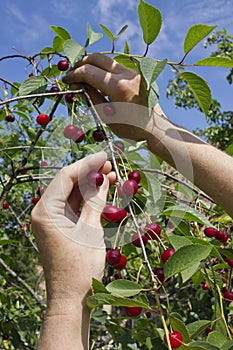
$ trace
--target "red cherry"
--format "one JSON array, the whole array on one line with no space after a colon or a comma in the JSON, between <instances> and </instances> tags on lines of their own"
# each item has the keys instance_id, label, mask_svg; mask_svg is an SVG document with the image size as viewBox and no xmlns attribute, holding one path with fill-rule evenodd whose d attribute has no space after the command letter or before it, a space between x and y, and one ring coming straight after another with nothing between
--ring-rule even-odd
<instances>
[{"instance_id":1,"label":"red cherry","mask_svg":"<svg viewBox=\"0 0 233 350\"><path fill-rule=\"evenodd\" d=\"M106 116L110 116L114 115L115 111L112 105L108 104L106 104L105 106L104 104L103 111Z\"/></svg>"},{"instance_id":2,"label":"red cherry","mask_svg":"<svg viewBox=\"0 0 233 350\"><path fill-rule=\"evenodd\" d=\"M141 177L140 173L136 171L133 171L128 174L128 179L135 180L138 184L140 181Z\"/></svg>"},{"instance_id":3,"label":"red cherry","mask_svg":"<svg viewBox=\"0 0 233 350\"><path fill-rule=\"evenodd\" d=\"M119 250L117 249L111 249L107 251L106 256L106 261L112 266L113 266L120 262L122 254L121 256L121 254Z\"/></svg>"},{"instance_id":4,"label":"red cherry","mask_svg":"<svg viewBox=\"0 0 233 350\"><path fill-rule=\"evenodd\" d=\"M142 311L142 307L137 306L131 307L128 306L124 307L126 314L130 317L136 317L140 315Z\"/></svg>"},{"instance_id":5,"label":"red cherry","mask_svg":"<svg viewBox=\"0 0 233 350\"><path fill-rule=\"evenodd\" d=\"M179 348L182 344L183 337L182 337L181 333L177 331L174 331L169 334L169 338L171 346L174 349ZM164 336L164 342L167 346L168 344L167 338L165 333Z\"/></svg>"},{"instance_id":6,"label":"red cherry","mask_svg":"<svg viewBox=\"0 0 233 350\"><path fill-rule=\"evenodd\" d=\"M219 230L216 230L215 234L215 238L221 242L224 243L228 240L229 237L227 233L223 231Z\"/></svg>"},{"instance_id":7,"label":"red cherry","mask_svg":"<svg viewBox=\"0 0 233 350\"><path fill-rule=\"evenodd\" d=\"M44 114L39 114L36 119L37 123L40 125L45 126L49 123L50 119L50 117L48 115Z\"/></svg>"},{"instance_id":8,"label":"red cherry","mask_svg":"<svg viewBox=\"0 0 233 350\"><path fill-rule=\"evenodd\" d=\"M45 167L49 165L48 164L45 160L42 160L41 163L41 167Z\"/></svg>"},{"instance_id":9,"label":"red cherry","mask_svg":"<svg viewBox=\"0 0 233 350\"><path fill-rule=\"evenodd\" d=\"M99 128L95 130L94 130L92 135L94 140L97 142L100 142L104 140L105 138L104 132L100 129Z\"/></svg>"},{"instance_id":10,"label":"red cherry","mask_svg":"<svg viewBox=\"0 0 233 350\"><path fill-rule=\"evenodd\" d=\"M162 254L161 253L161 258L164 264L165 264L167 260L172 256L170 255L173 255L175 251L175 249L171 248L167 248L169 249L164 250Z\"/></svg>"},{"instance_id":11,"label":"red cherry","mask_svg":"<svg viewBox=\"0 0 233 350\"><path fill-rule=\"evenodd\" d=\"M44 188L42 187L38 187L37 192L38 195L41 196L42 196L42 195L44 192Z\"/></svg>"},{"instance_id":12,"label":"red cherry","mask_svg":"<svg viewBox=\"0 0 233 350\"><path fill-rule=\"evenodd\" d=\"M34 76L34 73L33 72L29 73L28 77L29 76L30 77Z\"/></svg>"},{"instance_id":13,"label":"red cherry","mask_svg":"<svg viewBox=\"0 0 233 350\"><path fill-rule=\"evenodd\" d=\"M39 197L36 197L32 198L32 203L36 205L40 199Z\"/></svg>"},{"instance_id":14,"label":"red cherry","mask_svg":"<svg viewBox=\"0 0 233 350\"><path fill-rule=\"evenodd\" d=\"M125 218L127 214L124 208L119 208L113 205L106 205L102 213L102 217L107 221L113 223L119 223Z\"/></svg>"},{"instance_id":15,"label":"red cherry","mask_svg":"<svg viewBox=\"0 0 233 350\"><path fill-rule=\"evenodd\" d=\"M233 259L227 258L225 260L232 269L233 267Z\"/></svg>"},{"instance_id":16,"label":"red cherry","mask_svg":"<svg viewBox=\"0 0 233 350\"><path fill-rule=\"evenodd\" d=\"M10 122L14 122L15 121L15 117L12 115L6 115L5 120L5 121Z\"/></svg>"},{"instance_id":17,"label":"red cherry","mask_svg":"<svg viewBox=\"0 0 233 350\"><path fill-rule=\"evenodd\" d=\"M61 71L66 71L69 67L69 62L65 59L63 59L59 61L57 65L58 69Z\"/></svg>"},{"instance_id":18,"label":"red cherry","mask_svg":"<svg viewBox=\"0 0 233 350\"><path fill-rule=\"evenodd\" d=\"M215 232L218 231L214 228L212 227L208 227L204 229L204 233L207 237L211 237L210 238L215 236Z\"/></svg>"},{"instance_id":19,"label":"red cherry","mask_svg":"<svg viewBox=\"0 0 233 350\"><path fill-rule=\"evenodd\" d=\"M158 267L160 268L156 268L154 272L160 282L163 284L163 283L165 280L164 272L164 268L162 267Z\"/></svg>"},{"instance_id":20,"label":"red cherry","mask_svg":"<svg viewBox=\"0 0 233 350\"><path fill-rule=\"evenodd\" d=\"M229 291L225 291L223 295L224 299L227 301L233 301L233 292Z\"/></svg>"},{"instance_id":21,"label":"red cherry","mask_svg":"<svg viewBox=\"0 0 233 350\"><path fill-rule=\"evenodd\" d=\"M213 332L213 329L209 327L208 326L205 330L206 337L209 333Z\"/></svg>"},{"instance_id":22,"label":"red cherry","mask_svg":"<svg viewBox=\"0 0 233 350\"><path fill-rule=\"evenodd\" d=\"M75 94L73 93L68 93L65 95L65 99L67 103L73 103L74 101Z\"/></svg>"},{"instance_id":23,"label":"red cherry","mask_svg":"<svg viewBox=\"0 0 233 350\"><path fill-rule=\"evenodd\" d=\"M124 152L125 148L123 143L120 141L115 141L113 145L115 149L119 152L120 151Z\"/></svg>"},{"instance_id":24,"label":"red cherry","mask_svg":"<svg viewBox=\"0 0 233 350\"><path fill-rule=\"evenodd\" d=\"M122 255L119 262L118 263L114 265L114 269L120 270L124 269L127 263L127 259L125 255Z\"/></svg>"},{"instance_id":25,"label":"red cherry","mask_svg":"<svg viewBox=\"0 0 233 350\"><path fill-rule=\"evenodd\" d=\"M202 289L204 290L208 290L209 288L209 286L205 283L202 284Z\"/></svg>"},{"instance_id":26,"label":"red cherry","mask_svg":"<svg viewBox=\"0 0 233 350\"><path fill-rule=\"evenodd\" d=\"M2 208L4 209L8 209L9 207L9 203L5 202L2 204Z\"/></svg>"},{"instance_id":27,"label":"red cherry","mask_svg":"<svg viewBox=\"0 0 233 350\"><path fill-rule=\"evenodd\" d=\"M88 183L93 186L101 186L104 180L104 177L102 173L96 171L92 171L88 174L87 179L88 177Z\"/></svg>"},{"instance_id":28,"label":"red cherry","mask_svg":"<svg viewBox=\"0 0 233 350\"><path fill-rule=\"evenodd\" d=\"M131 179L127 180L126 180L123 185L123 190L125 194L127 197L131 197L137 193L138 189L138 185L136 181L134 180L129 180Z\"/></svg>"},{"instance_id":29,"label":"red cherry","mask_svg":"<svg viewBox=\"0 0 233 350\"><path fill-rule=\"evenodd\" d=\"M63 133L65 137L66 138L74 140L75 139L78 128L74 125L70 125L72 124L68 125L64 128L64 129Z\"/></svg>"},{"instance_id":30,"label":"red cherry","mask_svg":"<svg viewBox=\"0 0 233 350\"><path fill-rule=\"evenodd\" d=\"M27 169L22 169L20 172L20 174L24 175L27 174Z\"/></svg>"},{"instance_id":31,"label":"red cherry","mask_svg":"<svg viewBox=\"0 0 233 350\"><path fill-rule=\"evenodd\" d=\"M140 239L139 238L137 233L134 233L132 237L132 243L137 247L141 247ZM148 238L146 234L142 232L143 233L140 233L144 246L147 244L148 240Z\"/></svg>"},{"instance_id":32,"label":"red cherry","mask_svg":"<svg viewBox=\"0 0 233 350\"><path fill-rule=\"evenodd\" d=\"M3 341L8 341L9 339L9 335L7 334L3 334L2 339L3 337Z\"/></svg>"},{"instance_id":33,"label":"red cherry","mask_svg":"<svg viewBox=\"0 0 233 350\"><path fill-rule=\"evenodd\" d=\"M161 233L161 228L159 224L155 222L151 223L150 223L146 225L147 233L146 231L148 238L148 239L157 240L158 240L158 236L159 238Z\"/></svg>"},{"instance_id":34,"label":"red cherry","mask_svg":"<svg viewBox=\"0 0 233 350\"><path fill-rule=\"evenodd\" d=\"M81 143L85 138L85 134L84 131L80 128L79 127L76 133L75 140L73 140L77 143Z\"/></svg>"}]
</instances>

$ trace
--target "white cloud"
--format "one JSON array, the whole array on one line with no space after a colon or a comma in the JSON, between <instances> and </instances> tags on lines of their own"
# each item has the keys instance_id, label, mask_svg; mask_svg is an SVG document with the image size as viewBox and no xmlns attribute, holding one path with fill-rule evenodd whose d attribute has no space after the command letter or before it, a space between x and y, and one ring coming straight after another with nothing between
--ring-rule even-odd
<instances>
[{"instance_id":1,"label":"white cloud","mask_svg":"<svg viewBox=\"0 0 233 350\"><path fill-rule=\"evenodd\" d=\"M71 19L73 20L76 15L76 12L77 14L80 6L81 6L77 1L73 0L69 0L69 2L67 2L59 0L50 0L49 3L50 11L54 13L57 16L61 18L67 19Z\"/></svg>"},{"instance_id":2,"label":"white cloud","mask_svg":"<svg viewBox=\"0 0 233 350\"><path fill-rule=\"evenodd\" d=\"M23 24L27 23L27 18L24 14L18 7L13 4L12 4L6 8L7 12L10 16L10 18L22 23Z\"/></svg>"}]
</instances>

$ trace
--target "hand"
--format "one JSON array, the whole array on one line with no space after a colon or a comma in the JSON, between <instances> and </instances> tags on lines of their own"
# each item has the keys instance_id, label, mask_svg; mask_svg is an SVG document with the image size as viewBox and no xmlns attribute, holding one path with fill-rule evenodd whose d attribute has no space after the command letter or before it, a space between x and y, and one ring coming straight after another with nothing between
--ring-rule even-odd
<instances>
[{"instance_id":1,"label":"hand","mask_svg":"<svg viewBox=\"0 0 233 350\"><path fill-rule=\"evenodd\" d=\"M135 141L146 140L150 131L149 120L149 111L147 107L147 93L143 85L142 78L138 72L128 68L118 63L113 59L102 54L95 53L83 58L83 60L77 63L74 69L72 69L63 77L63 81L71 86L69 87L74 90L81 88L83 83L87 92L90 96L103 122L109 125L113 132L120 137ZM103 113L103 108L107 101L106 98L107 95L111 104L114 109L114 114L111 118ZM155 111L162 115L161 108L157 105Z\"/></svg>"},{"instance_id":2,"label":"hand","mask_svg":"<svg viewBox=\"0 0 233 350\"><path fill-rule=\"evenodd\" d=\"M31 215L32 219L33 232L35 236L44 270L47 290L49 308L60 305L77 305L77 303L83 301L90 292L91 281L92 277L101 279L103 273L105 262L105 249L103 237L103 229L100 220L102 211L105 203L109 185L115 181L115 173L111 172L111 164L106 160L106 152L101 152L89 156L73 164L63 168L55 177L50 184L33 210ZM100 169L104 176L104 183L100 188L96 189L87 182L87 174L91 171ZM76 214L80 208L80 204L82 208L81 214L79 220Z\"/></svg>"}]
</instances>

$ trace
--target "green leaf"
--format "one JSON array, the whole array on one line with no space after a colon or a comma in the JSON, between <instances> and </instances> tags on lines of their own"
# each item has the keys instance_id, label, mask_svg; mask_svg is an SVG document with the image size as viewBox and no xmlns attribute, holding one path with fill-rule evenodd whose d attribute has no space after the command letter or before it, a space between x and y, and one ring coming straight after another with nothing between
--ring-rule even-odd
<instances>
[{"instance_id":1,"label":"green leaf","mask_svg":"<svg viewBox=\"0 0 233 350\"><path fill-rule=\"evenodd\" d=\"M50 27L55 33L55 34L65 41L71 38L70 35L67 30L66 31L63 27L57 26L50 26Z\"/></svg>"},{"instance_id":2,"label":"green leaf","mask_svg":"<svg viewBox=\"0 0 233 350\"><path fill-rule=\"evenodd\" d=\"M184 344L185 343L189 343L191 340L189 336L189 334L183 321L182 321L176 317L175 317L171 314L169 318L170 323L173 329L180 332L182 335Z\"/></svg>"},{"instance_id":3,"label":"green leaf","mask_svg":"<svg viewBox=\"0 0 233 350\"><path fill-rule=\"evenodd\" d=\"M147 3L142 0L140 0L140 2L138 6L138 12L140 25L142 29L144 42L148 45L149 45L155 40L159 33L161 28L162 22L162 18L161 14L159 10L153 6Z\"/></svg>"},{"instance_id":4,"label":"green leaf","mask_svg":"<svg viewBox=\"0 0 233 350\"><path fill-rule=\"evenodd\" d=\"M151 86L150 91L149 89L148 102L148 108L151 113L152 108L158 103L159 97L159 90L158 86L155 81Z\"/></svg>"},{"instance_id":5,"label":"green leaf","mask_svg":"<svg viewBox=\"0 0 233 350\"><path fill-rule=\"evenodd\" d=\"M118 296L127 297L135 296L136 294L141 293L139 292L143 289L136 283L131 281L125 280L119 280L121 279L113 281L106 286L106 288L108 292Z\"/></svg>"},{"instance_id":6,"label":"green leaf","mask_svg":"<svg viewBox=\"0 0 233 350\"><path fill-rule=\"evenodd\" d=\"M181 272L181 275L183 283L187 282L196 272L198 269L200 265L199 261L198 263L194 264L188 268Z\"/></svg>"},{"instance_id":7,"label":"green leaf","mask_svg":"<svg viewBox=\"0 0 233 350\"><path fill-rule=\"evenodd\" d=\"M222 254L228 258L233 260L233 249L221 249L220 252Z\"/></svg>"},{"instance_id":8,"label":"green leaf","mask_svg":"<svg viewBox=\"0 0 233 350\"><path fill-rule=\"evenodd\" d=\"M103 36L103 34L101 33L94 32L89 24L87 26L87 34L88 36L87 45L84 46L90 45L96 42L102 38Z\"/></svg>"},{"instance_id":9,"label":"green leaf","mask_svg":"<svg viewBox=\"0 0 233 350\"><path fill-rule=\"evenodd\" d=\"M127 41L125 41L124 46L124 53L126 54L130 54L130 49L129 45Z\"/></svg>"},{"instance_id":10,"label":"green leaf","mask_svg":"<svg viewBox=\"0 0 233 350\"><path fill-rule=\"evenodd\" d=\"M207 327L211 324L211 321L209 320L200 320L193 322L186 325L186 327L191 338L197 337L196 336L200 333Z\"/></svg>"},{"instance_id":11,"label":"green leaf","mask_svg":"<svg viewBox=\"0 0 233 350\"><path fill-rule=\"evenodd\" d=\"M216 27L216 25L214 26L209 26L202 24L197 24L190 27L186 35L184 43L184 51L186 55L189 52Z\"/></svg>"},{"instance_id":12,"label":"green leaf","mask_svg":"<svg viewBox=\"0 0 233 350\"><path fill-rule=\"evenodd\" d=\"M225 342L221 348L221 350L232 350L233 348L233 340L229 340Z\"/></svg>"},{"instance_id":13,"label":"green leaf","mask_svg":"<svg viewBox=\"0 0 233 350\"><path fill-rule=\"evenodd\" d=\"M64 40L59 37L60 36L55 36L53 40L53 50L57 52L59 52L63 51L63 46Z\"/></svg>"},{"instance_id":14,"label":"green leaf","mask_svg":"<svg viewBox=\"0 0 233 350\"><path fill-rule=\"evenodd\" d=\"M46 79L42 76L34 76L27 78L20 86L19 90L19 94L20 96L33 94L37 93L41 93L45 92L47 87L47 83Z\"/></svg>"},{"instance_id":15,"label":"green leaf","mask_svg":"<svg viewBox=\"0 0 233 350\"><path fill-rule=\"evenodd\" d=\"M85 50L85 47L83 47L75 41L73 39L69 39L65 41L63 46L65 53L72 65L77 61L80 56L84 54Z\"/></svg>"},{"instance_id":16,"label":"green leaf","mask_svg":"<svg viewBox=\"0 0 233 350\"><path fill-rule=\"evenodd\" d=\"M208 219L203 215L196 210L192 208L185 206L180 205L177 205L169 207L163 211L163 214L168 216L180 218L185 219L183 220L194 221L203 224L207 226L212 226Z\"/></svg>"},{"instance_id":17,"label":"green leaf","mask_svg":"<svg viewBox=\"0 0 233 350\"><path fill-rule=\"evenodd\" d=\"M54 51L52 47L47 47L43 48L40 52L41 53L40 55L40 59L42 60L48 57L48 55L47 54L43 54L43 53L52 52ZM52 56L51 53L49 56Z\"/></svg>"},{"instance_id":18,"label":"green leaf","mask_svg":"<svg viewBox=\"0 0 233 350\"><path fill-rule=\"evenodd\" d=\"M117 35L116 38L120 37L120 35L122 35L128 27L128 25L124 25L120 30Z\"/></svg>"},{"instance_id":19,"label":"green leaf","mask_svg":"<svg viewBox=\"0 0 233 350\"><path fill-rule=\"evenodd\" d=\"M167 59L163 60L164 61L157 62L154 60L150 58L145 57L141 59L139 64L141 73L146 83L146 89L149 90L152 84L158 77L165 67L167 63Z\"/></svg>"},{"instance_id":20,"label":"green leaf","mask_svg":"<svg viewBox=\"0 0 233 350\"><path fill-rule=\"evenodd\" d=\"M211 344L219 347L220 349L228 339L221 333L217 331L212 331L214 332L209 333L207 338L207 342Z\"/></svg>"},{"instance_id":21,"label":"green leaf","mask_svg":"<svg viewBox=\"0 0 233 350\"><path fill-rule=\"evenodd\" d=\"M182 236L174 235L174 234L170 236L168 236L169 241L175 250L177 250L181 248L182 247L192 244L189 239Z\"/></svg>"},{"instance_id":22,"label":"green leaf","mask_svg":"<svg viewBox=\"0 0 233 350\"><path fill-rule=\"evenodd\" d=\"M233 143L231 144L227 147L226 151L229 155L233 155Z\"/></svg>"},{"instance_id":23,"label":"green leaf","mask_svg":"<svg viewBox=\"0 0 233 350\"><path fill-rule=\"evenodd\" d=\"M114 42L116 38L113 34L107 27L102 24L99 24L102 29L109 39L113 42Z\"/></svg>"},{"instance_id":24,"label":"green leaf","mask_svg":"<svg viewBox=\"0 0 233 350\"><path fill-rule=\"evenodd\" d=\"M91 308L92 308L103 305L122 306L140 306L144 308L151 309L151 307L140 300L134 299L129 299L121 297L116 296L111 294L103 293L98 293L94 295L87 298L87 305Z\"/></svg>"},{"instance_id":25,"label":"green leaf","mask_svg":"<svg viewBox=\"0 0 233 350\"><path fill-rule=\"evenodd\" d=\"M208 57L210 58L205 58L197 61L195 64L197 66L215 66L220 67L233 68L233 60L228 58L222 57Z\"/></svg>"},{"instance_id":26,"label":"green leaf","mask_svg":"<svg viewBox=\"0 0 233 350\"><path fill-rule=\"evenodd\" d=\"M139 71L138 68L137 64L139 63L135 58L131 59L132 58L122 55L118 55L120 56L115 56L114 59L115 60L119 63L123 65L128 68L132 69L138 72Z\"/></svg>"},{"instance_id":27,"label":"green leaf","mask_svg":"<svg viewBox=\"0 0 233 350\"><path fill-rule=\"evenodd\" d=\"M94 294L99 293L108 293L107 289L106 288L103 283L102 283L98 280L94 278L92 280L92 289Z\"/></svg>"},{"instance_id":28,"label":"green leaf","mask_svg":"<svg viewBox=\"0 0 233 350\"><path fill-rule=\"evenodd\" d=\"M184 73L180 73L180 77L184 80L186 81L194 95L199 105L203 112L204 112L206 116L208 112L212 101L211 91L206 81L198 75L191 72L182 72Z\"/></svg>"},{"instance_id":29,"label":"green leaf","mask_svg":"<svg viewBox=\"0 0 233 350\"><path fill-rule=\"evenodd\" d=\"M198 244L191 244L193 245L185 246L177 250L169 259L166 263L164 267L164 270L166 278L168 278L190 267L194 264L199 262L202 260L207 258L211 251L211 247Z\"/></svg>"},{"instance_id":30,"label":"green leaf","mask_svg":"<svg viewBox=\"0 0 233 350\"><path fill-rule=\"evenodd\" d=\"M207 350L219 350L219 347L216 347L212 345L207 343L204 341L196 341L189 343L188 349L191 350L202 349Z\"/></svg>"},{"instance_id":31,"label":"green leaf","mask_svg":"<svg viewBox=\"0 0 233 350\"><path fill-rule=\"evenodd\" d=\"M145 173L146 179L147 179L148 189L149 192L152 197L153 202L155 203L160 199L161 195L161 187L160 182L157 178L155 174Z\"/></svg>"},{"instance_id":32,"label":"green leaf","mask_svg":"<svg viewBox=\"0 0 233 350\"><path fill-rule=\"evenodd\" d=\"M4 238L0 239L0 246L3 246L8 244L17 243L17 241L16 240L8 239L2 239Z\"/></svg>"}]
</instances>

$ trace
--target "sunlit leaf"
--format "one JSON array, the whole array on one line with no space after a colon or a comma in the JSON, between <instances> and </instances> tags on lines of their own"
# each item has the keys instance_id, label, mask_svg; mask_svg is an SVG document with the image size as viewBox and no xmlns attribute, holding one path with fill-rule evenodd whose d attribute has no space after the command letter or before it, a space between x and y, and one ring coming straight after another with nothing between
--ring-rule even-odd
<instances>
[{"instance_id":1,"label":"sunlit leaf","mask_svg":"<svg viewBox=\"0 0 233 350\"><path fill-rule=\"evenodd\" d=\"M129 299L121 297L116 296L111 294L103 293L98 293L94 295L87 298L87 305L91 308L92 308L103 305L123 306L141 306L141 307L150 309L150 306L146 304L140 300L134 299Z\"/></svg>"},{"instance_id":2,"label":"sunlit leaf","mask_svg":"<svg viewBox=\"0 0 233 350\"><path fill-rule=\"evenodd\" d=\"M48 84L46 80L43 76L34 76L27 78L20 86L19 91L19 95L28 95L38 93L42 93L46 91L47 84Z\"/></svg>"},{"instance_id":3,"label":"sunlit leaf","mask_svg":"<svg viewBox=\"0 0 233 350\"><path fill-rule=\"evenodd\" d=\"M147 3L142 0L140 0L140 2L138 6L138 12L140 24L141 27L143 32L143 36L144 42L148 45L149 45L155 40L159 33L161 28L162 22L162 18L161 14L159 10L153 6Z\"/></svg>"},{"instance_id":4,"label":"sunlit leaf","mask_svg":"<svg viewBox=\"0 0 233 350\"><path fill-rule=\"evenodd\" d=\"M101 24L99 24L102 29L109 39L113 42L115 40L115 36L113 34L105 25Z\"/></svg>"},{"instance_id":5,"label":"sunlit leaf","mask_svg":"<svg viewBox=\"0 0 233 350\"><path fill-rule=\"evenodd\" d=\"M58 26L50 26L50 27L54 32L54 33L62 39L63 39L63 41L70 39L70 35L67 30L62 27Z\"/></svg>"},{"instance_id":6,"label":"sunlit leaf","mask_svg":"<svg viewBox=\"0 0 233 350\"><path fill-rule=\"evenodd\" d=\"M207 258L211 251L211 247L198 244L190 244L192 245L182 247L176 251L175 252L169 259L166 263L164 269L165 274L166 278L168 278L190 267L194 264L199 262Z\"/></svg>"},{"instance_id":7,"label":"sunlit leaf","mask_svg":"<svg viewBox=\"0 0 233 350\"><path fill-rule=\"evenodd\" d=\"M86 49L72 39L69 39L65 41L63 46L64 48L65 53L72 65L77 61L80 56L84 54L85 50Z\"/></svg>"},{"instance_id":8,"label":"sunlit leaf","mask_svg":"<svg viewBox=\"0 0 233 350\"><path fill-rule=\"evenodd\" d=\"M106 286L107 291L115 295L121 296L124 297L129 297L134 296L139 293L142 289L137 283L131 281L120 279L118 280L113 281Z\"/></svg>"},{"instance_id":9,"label":"sunlit leaf","mask_svg":"<svg viewBox=\"0 0 233 350\"><path fill-rule=\"evenodd\" d=\"M87 27L88 43L88 45L90 45L96 42L102 38L103 36L103 34L101 33L94 32L90 25L88 23Z\"/></svg>"},{"instance_id":10,"label":"sunlit leaf","mask_svg":"<svg viewBox=\"0 0 233 350\"><path fill-rule=\"evenodd\" d=\"M184 73L180 73L180 78L186 81L188 84L194 95L199 105L203 112L204 112L206 116L208 112L212 101L211 91L206 81L198 75L194 73L190 72L182 72Z\"/></svg>"},{"instance_id":11,"label":"sunlit leaf","mask_svg":"<svg viewBox=\"0 0 233 350\"><path fill-rule=\"evenodd\" d=\"M210 58L205 58L197 61L195 64L197 66L213 66L220 67L233 68L233 60L225 57L208 57Z\"/></svg>"},{"instance_id":12,"label":"sunlit leaf","mask_svg":"<svg viewBox=\"0 0 233 350\"><path fill-rule=\"evenodd\" d=\"M167 63L167 59L163 60L164 61L157 62L154 60L150 58L145 57L141 59L139 64L141 73L142 74L144 79L145 79L147 91L151 87L152 83L156 80L165 67Z\"/></svg>"},{"instance_id":13,"label":"sunlit leaf","mask_svg":"<svg viewBox=\"0 0 233 350\"><path fill-rule=\"evenodd\" d=\"M216 26L210 26L202 24L197 24L190 27L186 35L184 43L184 51L186 54L192 50L196 45L210 33Z\"/></svg>"}]
</instances>

